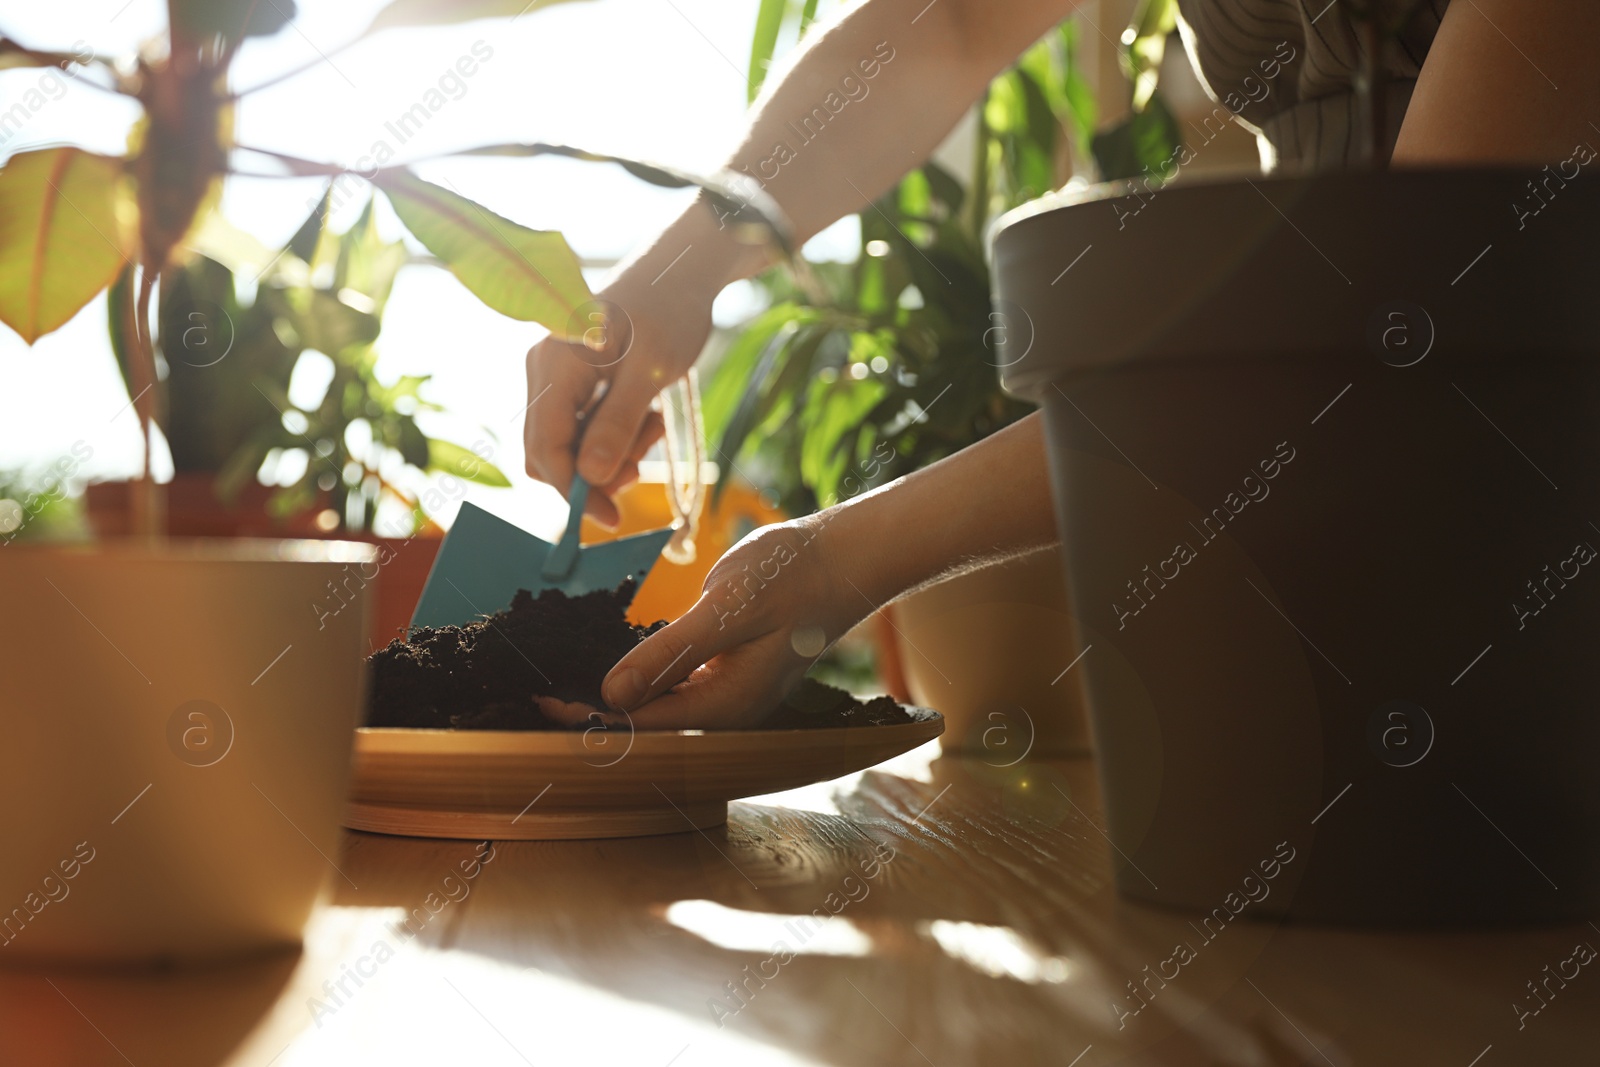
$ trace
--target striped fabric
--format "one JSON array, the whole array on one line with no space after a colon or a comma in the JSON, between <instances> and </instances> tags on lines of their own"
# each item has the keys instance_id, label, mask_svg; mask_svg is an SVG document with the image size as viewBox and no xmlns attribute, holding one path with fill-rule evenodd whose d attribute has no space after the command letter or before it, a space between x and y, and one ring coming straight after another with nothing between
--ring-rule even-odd
<instances>
[{"instance_id":1,"label":"striped fabric","mask_svg":"<svg viewBox=\"0 0 1600 1067\"><path fill-rule=\"evenodd\" d=\"M1264 153L1269 168L1293 173L1363 166L1369 153L1368 117L1355 89L1366 49L1347 0L1179 0L1181 33L1194 66L1218 103L1271 144L1272 154ZM1391 152L1416 79L1449 0L1378 0L1392 12L1411 11L1404 30L1385 47L1386 91L1383 154Z\"/></svg>"}]
</instances>

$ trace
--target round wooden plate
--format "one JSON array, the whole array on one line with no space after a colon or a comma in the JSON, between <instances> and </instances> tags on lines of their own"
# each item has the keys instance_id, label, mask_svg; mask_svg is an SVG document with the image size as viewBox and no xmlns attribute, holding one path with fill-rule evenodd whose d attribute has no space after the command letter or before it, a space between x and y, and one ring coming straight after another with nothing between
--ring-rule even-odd
<instances>
[{"instance_id":1,"label":"round wooden plate","mask_svg":"<svg viewBox=\"0 0 1600 1067\"><path fill-rule=\"evenodd\" d=\"M633 731L626 727L542 732L360 728L356 733L352 790L343 823L351 829L410 836L479 839L549 839L622 837L690 831L723 824L729 800L799 787L867 768L940 735L945 727L941 715L929 709L906 708L916 721L898 725L762 731Z\"/></svg>"}]
</instances>

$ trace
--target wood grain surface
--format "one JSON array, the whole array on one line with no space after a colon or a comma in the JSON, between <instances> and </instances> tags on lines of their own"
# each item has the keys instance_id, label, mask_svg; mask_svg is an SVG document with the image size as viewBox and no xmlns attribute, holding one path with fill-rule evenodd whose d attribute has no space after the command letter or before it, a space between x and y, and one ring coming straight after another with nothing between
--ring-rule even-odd
<instances>
[{"instance_id":1,"label":"wood grain surface","mask_svg":"<svg viewBox=\"0 0 1600 1067\"><path fill-rule=\"evenodd\" d=\"M1502 932L1392 933L1285 926L1240 918L1206 939L1188 917L1118 901L1110 881L1119 858L1102 835L1092 765L1082 758L991 768L974 759L937 759L934 744L836 782L733 804L727 826L658 837L587 841L448 842L347 833L332 905L318 912L301 953L198 971L115 974L0 972L0 1064L275 1067L360 1064L622 1064L669 1067L722 1064L963 1065L1456 1065L1460 1067L1585 1064L1600 1062L1600 966L1529 992L1600 931L1588 925Z\"/></svg>"}]
</instances>

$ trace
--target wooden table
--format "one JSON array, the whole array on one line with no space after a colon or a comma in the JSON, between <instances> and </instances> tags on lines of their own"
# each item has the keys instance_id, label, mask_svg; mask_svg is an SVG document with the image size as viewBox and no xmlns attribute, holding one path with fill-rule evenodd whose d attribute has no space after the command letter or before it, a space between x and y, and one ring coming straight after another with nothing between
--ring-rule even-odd
<instances>
[{"instance_id":1,"label":"wooden table","mask_svg":"<svg viewBox=\"0 0 1600 1067\"><path fill-rule=\"evenodd\" d=\"M1532 1004L1526 984L1570 956L1578 941L1600 946L1600 930L1589 926L1500 933L1384 934L1237 922L1207 945L1135 1015L1127 986L1196 937L1186 917L1119 901L1109 884L1114 856L1101 833L1092 765L1079 758L996 769L973 760L938 759L932 744L858 776L734 805L725 829L607 841L498 843L469 881L477 845L348 834L332 906L318 912L302 953L199 972L119 975L0 973L0 1065L134 1064L138 1067L459 1064L624 1064L657 1067L723 1064L969 1065L1432 1064L1479 1067L1600 1063L1600 966L1586 967L1520 1028L1513 1003ZM413 934L393 925L411 910Z\"/></svg>"}]
</instances>

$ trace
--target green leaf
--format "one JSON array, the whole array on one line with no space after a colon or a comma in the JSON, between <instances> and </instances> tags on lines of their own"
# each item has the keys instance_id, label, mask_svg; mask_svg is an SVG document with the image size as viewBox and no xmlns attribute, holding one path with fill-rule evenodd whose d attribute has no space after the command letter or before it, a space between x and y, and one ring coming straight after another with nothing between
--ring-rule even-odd
<instances>
[{"instance_id":1,"label":"green leaf","mask_svg":"<svg viewBox=\"0 0 1600 1067\"><path fill-rule=\"evenodd\" d=\"M373 201L369 201L360 219L349 231L339 237L335 273L335 288L351 289L372 301L376 313L381 314L400 268L410 262L411 257L403 241L385 241L380 234L372 212Z\"/></svg>"},{"instance_id":2,"label":"green leaf","mask_svg":"<svg viewBox=\"0 0 1600 1067\"><path fill-rule=\"evenodd\" d=\"M265 403L269 404L281 416L291 411L301 410L293 404L288 395L286 384L264 378L256 378L252 384L262 397Z\"/></svg>"},{"instance_id":3,"label":"green leaf","mask_svg":"<svg viewBox=\"0 0 1600 1067\"><path fill-rule=\"evenodd\" d=\"M767 73L768 66L773 57L788 4L787 0L760 0L752 43L750 62L747 78L747 100L753 102L758 95Z\"/></svg>"},{"instance_id":4,"label":"green leaf","mask_svg":"<svg viewBox=\"0 0 1600 1067\"><path fill-rule=\"evenodd\" d=\"M245 442L220 468L213 483L215 495L225 504L231 505L246 485L254 483L258 472L268 452L282 440L283 430L276 420L255 430Z\"/></svg>"},{"instance_id":5,"label":"green leaf","mask_svg":"<svg viewBox=\"0 0 1600 1067\"><path fill-rule=\"evenodd\" d=\"M177 0L169 0L167 7L174 33L195 41L217 35L229 42L252 36L269 36L276 33L291 22L297 13L296 0Z\"/></svg>"},{"instance_id":6,"label":"green leaf","mask_svg":"<svg viewBox=\"0 0 1600 1067\"><path fill-rule=\"evenodd\" d=\"M779 423L789 417L809 382L821 367L827 365L830 357L823 354L824 343L844 335L829 326L802 327L786 339L776 361L776 371L767 378L756 401L749 410L736 413L735 420L748 422L748 430L743 431L749 437L759 439L777 431Z\"/></svg>"},{"instance_id":7,"label":"green leaf","mask_svg":"<svg viewBox=\"0 0 1600 1067\"><path fill-rule=\"evenodd\" d=\"M453 192L423 180L403 168L380 172L374 182L384 191L403 223L464 285L490 307L516 320L540 322L558 337L569 338L575 312L593 298L571 247L559 232L533 230L513 222Z\"/></svg>"},{"instance_id":8,"label":"green leaf","mask_svg":"<svg viewBox=\"0 0 1600 1067\"><path fill-rule=\"evenodd\" d=\"M128 327L132 325L132 310L135 306L134 267L129 263L120 272L108 290L107 317L109 341L126 389L133 395L131 357L138 340L129 334Z\"/></svg>"},{"instance_id":9,"label":"green leaf","mask_svg":"<svg viewBox=\"0 0 1600 1067\"><path fill-rule=\"evenodd\" d=\"M887 387L880 381L870 378L857 381L841 378L831 385L821 385L808 401L805 417L806 427L801 453L801 476L824 504L835 501L839 482L849 461L848 447L861 428L864 418L885 394Z\"/></svg>"},{"instance_id":10,"label":"green leaf","mask_svg":"<svg viewBox=\"0 0 1600 1067\"><path fill-rule=\"evenodd\" d=\"M122 190L123 161L70 148L56 148L17 154L0 171L0 318L30 344L68 321L114 280L131 256L118 213Z\"/></svg>"},{"instance_id":11,"label":"green leaf","mask_svg":"<svg viewBox=\"0 0 1600 1067\"><path fill-rule=\"evenodd\" d=\"M417 425L413 419L405 417L398 420L398 441L397 446L403 460L410 465L424 470L429 466L432 456L430 441Z\"/></svg>"},{"instance_id":12,"label":"green leaf","mask_svg":"<svg viewBox=\"0 0 1600 1067\"><path fill-rule=\"evenodd\" d=\"M903 216L923 218L931 216L933 203L931 187L927 174L919 168L907 174L893 194L899 213Z\"/></svg>"},{"instance_id":13,"label":"green leaf","mask_svg":"<svg viewBox=\"0 0 1600 1067\"><path fill-rule=\"evenodd\" d=\"M330 183L316 207L297 231L290 239L286 247L289 252L308 264L313 261L324 227L333 187Z\"/></svg>"},{"instance_id":14,"label":"green leaf","mask_svg":"<svg viewBox=\"0 0 1600 1067\"><path fill-rule=\"evenodd\" d=\"M393 0L380 10L364 32L363 36L389 28L430 26L461 23L488 18L513 18L571 0Z\"/></svg>"},{"instance_id":15,"label":"green leaf","mask_svg":"<svg viewBox=\"0 0 1600 1067\"><path fill-rule=\"evenodd\" d=\"M449 474L483 485L499 488L509 488L511 483L508 477L491 463L462 446L439 439L429 439L429 461L426 470Z\"/></svg>"},{"instance_id":16,"label":"green leaf","mask_svg":"<svg viewBox=\"0 0 1600 1067\"><path fill-rule=\"evenodd\" d=\"M837 363L836 351L848 343L848 334L833 324L823 328L806 328L796 335L784 349L777 373L770 379L763 390L759 407L754 411L755 421L752 436L759 439L777 434L783 421L788 420L804 396L807 384L821 368Z\"/></svg>"},{"instance_id":17,"label":"green leaf","mask_svg":"<svg viewBox=\"0 0 1600 1067\"><path fill-rule=\"evenodd\" d=\"M868 315L878 314L889 307L888 282L887 278L888 266L884 257L862 255L857 266L855 301L858 309Z\"/></svg>"},{"instance_id":18,"label":"green leaf","mask_svg":"<svg viewBox=\"0 0 1600 1067\"><path fill-rule=\"evenodd\" d=\"M1019 66L994 80L984 110L984 123L990 131L991 166L997 191L1003 194L1002 210L1036 199L1057 186L1055 160L1059 123L1042 87L1032 74Z\"/></svg>"},{"instance_id":19,"label":"green leaf","mask_svg":"<svg viewBox=\"0 0 1600 1067\"><path fill-rule=\"evenodd\" d=\"M239 275L255 278L262 282L284 278L294 283L303 283L306 277L305 267L300 263L283 257L253 235L232 224L218 211L204 212L199 222L185 237L184 249L217 261Z\"/></svg>"},{"instance_id":20,"label":"green leaf","mask_svg":"<svg viewBox=\"0 0 1600 1067\"><path fill-rule=\"evenodd\" d=\"M818 5L818 0L804 0L799 23L799 33L802 38L816 16Z\"/></svg>"},{"instance_id":21,"label":"green leaf","mask_svg":"<svg viewBox=\"0 0 1600 1067\"><path fill-rule=\"evenodd\" d=\"M807 314L807 310L791 303L782 303L766 310L747 323L716 365L702 398L702 411L707 438L714 441L722 436L747 390L760 387L756 377L757 369L769 343L780 330L798 318ZM721 446L726 448L728 443L725 438Z\"/></svg>"},{"instance_id":22,"label":"green leaf","mask_svg":"<svg viewBox=\"0 0 1600 1067\"><path fill-rule=\"evenodd\" d=\"M1169 176L1171 159L1181 143L1181 135L1175 119L1158 94L1151 98L1145 110L1131 114L1127 120L1096 135L1092 142L1092 149L1102 180L1111 181L1143 176L1153 178L1158 182Z\"/></svg>"},{"instance_id":23,"label":"green leaf","mask_svg":"<svg viewBox=\"0 0 1600 1067\"><path fill-rule=\"evenodd\" d=\"M1090 157L1090 141L1098 122L1098 105L1093 90L1083 72L1078 56L1078 28L1075 21L1069 20L1060 26L1060 44L1062 51L1062 66L1057 111L1073 131L1080 155Z\"/></svg>"},{"instance_id":24,"label":"green leaf","mask_svg":"<svg viewBox=\"0 0 1600 1067\"><path fill-rule=\"evenodd\" d=\"M418 401L418 407L424 406L420 396L421 387L431 380L432 375L401 375L393 385L385 386L375 381L369 384L368 391L372 398L381 405L384 410L392 410L396 402L402 398L410 398Z\"/></svg>"},{"instance_id":25,"label":"green leaf","mask_svg":"<svg viewBox=\"0 0 1600 1067\"><path fill-rule=\"evenodd\" d=\"M929 162L922 167L919 172L927 182L928 192L932 203L939 205L947 216L955 215L960 209L965 199L966 193L960 181L947 170L935 163Z\"/></svg>"},{"instance_id":26,"label":"green leaf","mask_svg":"<svg viewBox=\"0 0 1600 1067\"><path fill-rule=\"evenodd\" d=\"M735 409L728 418L720 446L728 457L737 457L750 433L761 420L775 398L768 382L775 366L786 370L798 356L792 343L803 332L799 322L791 318L769 341L763 350L759 364L749 378L748 386Z\"/></svg>"},{"instance_id":27,"label":"green leaf","mask_svg":"<svg viewBox=\"0 0 1600 1067\"><path fill-rule=\"evenodd\" d=\"M1167 38L1176 28L1177 0L1141 0L1123 40L1128 41L1123 60L1125 69L1134 84L1132 105L1136 112L1144 111L1155 93Z\"/></svg>"},{"instance_id":28,"label":"green leaf","mask_svg":"<svg viewBox=\"0 0 1600 1067\"><path fill-rule=\"evenodd\" d=\"M242 369L252 369L246 353L255 337L240 337L245 321L235 298L233 276L225 266L199 255L180 267L172 267L163 272L156 315L159 350L166 364L165 410L159 422L168 442L175 471L217 471L252 432L252 421L242 408L264 420L258 398Z\"/></svg>"},{"instance_id":29,"label":"green leaf","mask_svg":"<svg viewBox=\"0 0 1600 1067\"><path fill-rule=\"evenodd\" d=\"M351 306L332 292L304 287L281 289L268 287L260 290L258 299L288 321L304 347L314 349L334 358L349 348L370 345L378 337L382 322L370 312Z\"/></svg>"}]
</instances>

